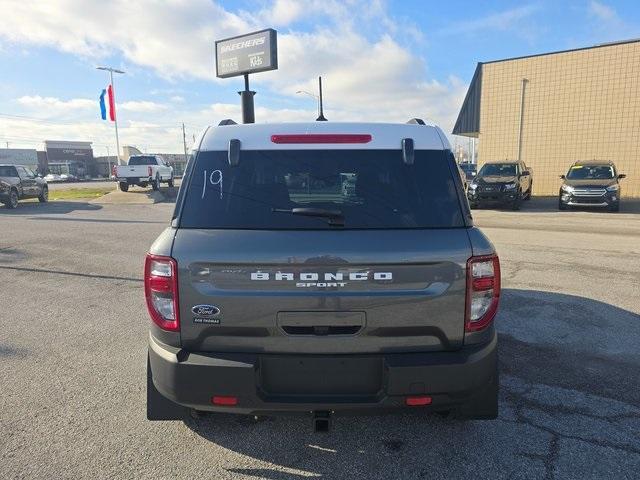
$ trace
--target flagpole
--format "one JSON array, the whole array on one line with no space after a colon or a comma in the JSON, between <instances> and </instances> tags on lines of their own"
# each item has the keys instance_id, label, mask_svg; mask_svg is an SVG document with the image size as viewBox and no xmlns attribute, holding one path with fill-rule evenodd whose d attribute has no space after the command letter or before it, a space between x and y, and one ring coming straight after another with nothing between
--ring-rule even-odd
<instances>
[{"instance_id":1,"label":"flagpole","mask_svg":"<svg viewBox=\"0 0 640 480\"><path fill-rule=\"evenodd\" d=\"M113 71L111 68L110 73L110 77L113 95L114 113L114 120L115 132L117 152L117 157L118 165L121 165L120 158L120 153L119 140L118 129L116 103L116 98L115 87L113 77Z\"/></svg>"},{"instance_id":2,"label":"flagpole","mask_svg":"<svg viewBox=\"0 0 640 480\"><path fill-rule=\"evenodd\" d=\"M100 66L96 69L108 71L110 75L110 83L112 91L113 98L114 116L114 120L116 143L116 160L118 165L121 165L120 156L119 136L118 131L117 119L116 106L115 87L114 83L113 74L114 73L124 74L126 72L110 67L106 67Z\"/></svg>"}]
</instances>

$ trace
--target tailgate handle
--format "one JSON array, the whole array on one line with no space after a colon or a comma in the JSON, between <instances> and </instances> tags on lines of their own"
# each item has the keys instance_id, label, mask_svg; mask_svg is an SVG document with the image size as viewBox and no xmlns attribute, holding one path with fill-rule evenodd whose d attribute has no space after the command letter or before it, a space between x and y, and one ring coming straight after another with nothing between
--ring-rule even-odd
<instances>
[{"instance_id":1,"label":"tailgate handle","mask_svg":"<svg viewBox=\"0 0 640 480\"><path fill-rule=\"evenodd\" d=\"M318 336L341 335L355 335L363 329L366 323L366 316L365 312L278 312L277 317L277 325L286 335L305 335Z\"/></svg>"}]
</instances>

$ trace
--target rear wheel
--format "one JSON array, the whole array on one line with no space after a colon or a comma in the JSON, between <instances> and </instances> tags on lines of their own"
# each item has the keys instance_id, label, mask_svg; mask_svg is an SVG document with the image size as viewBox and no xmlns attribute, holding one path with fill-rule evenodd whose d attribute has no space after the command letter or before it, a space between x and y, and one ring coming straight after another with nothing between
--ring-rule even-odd
<instances>
[{"instance_id":1,"label":"rear wheel","mask_svg":"<svg viewBox=\"0 0 640 480\"><path fill-rule=\"evenodd\" d=\"M532 191L532 183L531 183L526 195L524 199L524 200L528 200L527 201L531 199Z\"/></svg>"},{"instance_id":2,"label":"rear wheel","mask_svg":"<svg viewBox=\"0 0 640 480\"><path fill-rule=\"evenodd\" d=\"M123 192L127 192L129 188L129 184L126 182L119 182L119 189Z\"/></svg>"},{"instance_id":3,"label":"rear wheel","mask_svg":"<svg viewBox=\"0 0 640 480\"><path fill-rule=\"evenodd\" d=\"M559 199L558 205L558 209L562 211L567 210L567 205L565 204L560 200Z\"/></svg>"},{"instance_id":4,"label":"rear wheel","mask_svg":"<svg viewBox=\"0 0 640 480\"><path fill-rule=\"evenodd\" d=\"M612 212L619 212L620 208L619 202L610 206L609 207L609 211Z\"/></svg>"},{"instance_id":5,"label":"rear wheel","mask_svg":"<svg viewBox=\"0 0 640 480\"><path fill-rule=\"evenodd\" d=\"M38 195L38 200L43 203L47 202L48 200L48 187L44 186L43 187L39 196Z\"/></svg>"},{"instance_id":6,"label":"rear wheel","mask_svg":"<svg viewBox=\"0 0 640 480\"><path fill-rule=\"evenodd\" d=\"M168 186L172 188L174 187L174 180L173 176L171 176L168 182Z\"/></svg>"}]
</instances>

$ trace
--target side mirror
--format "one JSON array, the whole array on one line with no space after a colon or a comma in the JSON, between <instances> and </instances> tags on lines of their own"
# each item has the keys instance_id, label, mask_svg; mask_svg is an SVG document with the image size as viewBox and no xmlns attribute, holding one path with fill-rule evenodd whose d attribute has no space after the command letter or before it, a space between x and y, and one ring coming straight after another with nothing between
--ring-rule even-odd
<instances>
[{"instance_id":1,"label":"side mirror","mask_svg":"<svg viewBox=\"0 0 640 480\"><path fill-rule=\"evenodd\" d=\"M527 170L526 170L522 172L522 176L529 176L530 174L531 173Z\"/></svg>"},{"instance_id":2,"label":"side mirror","mask_svg":"<svg viewBox=\"0 0 640 480\"><path fill-rule=\"evenodd\" d=\"M560 175L559 178L564 180L566 177L565 175Z\"/></svg>"},{"instance_id":3,"label":"side mirror","mask_svg":"<svg viewBox=\"0 0 640 480\"><path fill-rule=\"evenodd\" d=\"M626 178L626 174L619 174L618 177L620 179Z\"/></svg>"}]
</instances>

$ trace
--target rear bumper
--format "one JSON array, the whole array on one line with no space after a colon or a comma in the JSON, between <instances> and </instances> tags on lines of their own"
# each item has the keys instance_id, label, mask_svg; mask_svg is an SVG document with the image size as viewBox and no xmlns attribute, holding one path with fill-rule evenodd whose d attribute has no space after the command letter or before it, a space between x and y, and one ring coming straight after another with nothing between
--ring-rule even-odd
<instances>
[{"instance_id":1,"label":"rear bumper","mask_svg":"<svg viewBox=\"0 0 640 480\"><path fill-rule=\"evenodd\" d=\"M131 185L136 185L142 183L146 183L150 182L150 177L115 177L115 181L121 183L127 183Z\"/></svg>"},{"instance_id":2,"label":"rear bumper","mask_svg":"<svg viewBox=\"0 0 640 480\"><path fill-rule=\"evenodd\" d=\"M483 392L488 384L497 379L497 339L495 331L489 343L465 347L454 352L414 353L367 355L298 355L190 353L161 343L151 335L149 341L149 356L153 382L157 390L165 397L180 405L202 410L246 414L265 414L322 411L363 413L421 408L431 410L444 410L468 403ZM423 407L405 407L405 397L427 395L432 397L431 405ZM215 406L210 402L213 396L237 396L237 404L233 406Z\"/></svg>"}]
</instances>

